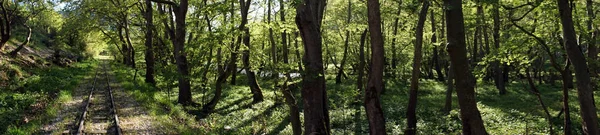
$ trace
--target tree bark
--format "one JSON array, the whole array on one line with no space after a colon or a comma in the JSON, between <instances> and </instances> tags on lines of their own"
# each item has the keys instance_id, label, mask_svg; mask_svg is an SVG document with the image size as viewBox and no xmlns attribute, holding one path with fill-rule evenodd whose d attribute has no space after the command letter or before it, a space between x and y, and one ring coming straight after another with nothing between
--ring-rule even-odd
<instances>
[{"instance_id":1,"label":"tree bark","mask_svg":"<svg viewBox=\"0 0 600 135\"><path fill-rule=\"evenodd\" d=\"M500 48L500 42L499 37L500 39L500 32L499 34L500 29L499 6L500 3L495 3L493 6L493 32L494 48L497 50L501 49ZM504 95L507 93L506 91L503 72L502 70L500 61L496 60L495 62L494 60L493 66L495 73L495 80L494 78L495 83L500 95Z\"/></svg>"},{"instance_id":2,"label":"tree bark","mask_svg":"<svg viewBox=\"0 0 600 135\"><path fill-rule=\"evenodd\" d=\"M452 109L452 96L453 90L455 86L454 80L454 74L453 72L454 68L451 63L447 72L448 76L447 83L447 90L445 96L445 102L443 112L444 110L444 114L449 114L449 113Z\"/></svg>"},{"instance_id":3,"label":"tree bark","mask_svg":"<svg viewBox=\"0 0 600 135\"><path fill-rule=\"evenodd\" d=\"M120 24L117 25L118 36L121 42L122 53L123 57L123 64L130 66L131 64L130 58L128 57L132 56L128 53L130 53L130 49L126 42L125 37L123 33L123 29L124 29L122 25Z\"/></svg>"},{"instance_id":4,"label":"tree bark","mask_svg":"<svg viewBox=\"0 0 600 135\"><path fill-rule=\"evenodd\" d=\"M456 79L457 95L458 95L462 125L463 135L480 135L487 134L476 103L474 87L475 83L474 77L468 65L467 59L467 51L465 45L466 43L464 29L464 22L462 8L462 0L444 0L444 4L446 9L446 17L448 45L447 48L453 66Z\"/></svg>"},{"instance_id":5,"label":"tree bark","mask_svg":"<svg viewBox=\"0 0 600 135\"><path fill-rule=\"evenodd\" d=\"M25 41L17 47L17 48L10 52L10 56L13 57L17 56L18 52L24 48L29 42L31 38L32 33L32 29L27 25L26 24L24 25L28 30L28 35Z\"/></svg>"},{"instance_id":6,"label":"tree bark","mask_svg":"<svg viewBox=\"0 0 600 135\"><path fill-rule=\"evenodd\" d=\"M289 63L289 44L287 39L288 35L287 34L287 30L284 30L281 34L281 40L283 55L283 61L286 66L287 67ZM279 0L280 10L280 18L281 22L285 24L285 4L283 0ZM290 76L289 72L286 72L286 77L288 77L289 79Z\"/></svg>"},{"instance_id":7,"label":"tree bark","mask_svg":"<svg viewBox=\"0 0 600 135\"><path fill-rule=\"evenodd\" d=\"M564 43L564 47L567 53L569 59L575 70L575 76L577 80L577 90L582 120L582 126L584 134L593 135L600 134L600 131L598 125L598 117L596 111L596 107L594 104L594 100L593 91L591 87L591 80L585 57L582 52L579 48L577 42L572 18L571 9L568 0L557 0L558 8L560 15L563 33Z\"/></svg>"},{"instance_id":8,"label":"tree bark","mask_svg":"<svg viewBox=\"0 0 600 135\"><path fill-rule=\"evenodd\" d=\"M407 110L406 114L407 118L407 128L404 133L407 135L415 135L417 130L417 125L416 110L418 94L419 84L420 69L421 65L422 54L423 32L424 23L425 23L429 6L429 1L423 1L423 4L419 13L419 16L416 28L415 36L416 40L415 43L414 54L412 74L410 88L410 92Z\"/></svg>"},{"instance_id":9,"label":"tree bark","mask_svg":"<svg viewBox=\"0 0 600 135\"><path fill-rule=\"evenodd\" d=\"M393 32L391 44L391 49L395 51L392 52L391 63L392 74L394 75L396 71L395 70L397 66L397 61L398 61L397 57L397 53L396 48L397 48L396 43L396 38L398 30L399 23L399 19L401 14L401 8L398 8L398 12L397 13L394 21ZM400 0L398 2L398 7L401 7L402 3L402 1Z\"/></svg>"},{"instance_id":10,"label":"tree bark","mask_svg":"<svg viewBox=\"0 0 600 135\"><path fill-rule=\"evenodd\" d=\"M190 84L188 63L184 46L185 45L186 23L186 16L188 9L188 0L180 0L179 4L174 3L174 2L158 0L151 0L151 1L170 5L174 8L175 22L175 30L172 34L172 38L171 38L174 48L173 52L178 70L179 75L178 84L179 89L178 98L178 103L185 105L189 105L193 104L191 92L191 88Z\"/></svg>"},{"instance_id":11,"label":"tree bark","mask_svg":"<svg viewBox=\"0 0 600 135\"><path fill-rule=\"evenodd\" d=\"M598 29L594 29L593 21L596 17L593 7L593 3L594 4L592 0L586 0L586 7L588 16L587 25L587 29L589 32L588 38L589 36L588 43L588 62L591 70L592 76L596 76L597 77L600 70L598 70L598 62L594 62L598 60L598 52L599 54L598 48L596 40L597 35L600 34L600 32Z\"/></svg>"},{"instance_id":12,"label":"tree bark","mask_svg":"<svg viewBox=\"0 0 600 135\"><path fill-rule=\"evenodd\" d=\"M336 76L336 84L341 84L342 82L342 78L344 74L344 67L347 59L348 51L349 44L350 32L349 30L346 30L346 35L344 45L344 50L343 55L338 72ZM348 7L347 18L346 22L348 26L350 25L351 17L352 5L351 0L348 0Z\"/></svg>"},{"instance_id":13,"label":"tree bark","mask_svg":"<svg viewBox=\"0 0 600 135\"><path fill-rule=\"evenodd\" d=\"M0 51L3 51L6 44L10 38L12 29L12 21L8 18L11 18L11 16L9 12L5 6L4 1L0 1L0 7L2 10L2 19L0 23Z\"/></svg>"},{"instance_id":14,"label":"tree bark","mask_svg":"<svg viewBox=\"0 0 600 135\"><path fill-rule=\"evenodd\" d=\"M478 62L479 62L478 58L479 56L478 54L480 41L481 39L481 19L480 19L476 17L476 26L475 30L473 34L473 49L471 54L472 56L472 62L474 63L471 63L473 68L475 68L476 67ZM478 0L476 2L477 4L476 13L478 17L483 12L481 4Z\"/></svg>"},{"instance_id":15,"label":"tree bark","mask_svg":"<svg viewBox=\"0 0 600 135\"><path fill-rule=\"evenodd\" d=\"M367 116L369 123L370 135L381 135L386 134L385 127L385 119L381 107L380 100L380 96L383 91L383 76L385 59L384 58L384 44L381 27L380 9L379 0L367 0L368 19L368 23L370 35L371 51L371 61L367 86L365 90L365 96L364 103Z\"/></svg>"},{"instance_id":16,"label":"tree bark","mask_svg":"<svg viewBox=\"0 0 600 135\"><path fill-rule=\"evenodd\" d=\"M299 72L303 72L302 63L303 59L302 58L299 50L301 49L299 47L298 44L297 36L298 38L298 33L296 33L298 32L294 33L294 43L296 56L296 60L298 65L298 70Z\"/></svg>"},{"instance_id":17,"label":"tree bark","mask_svg":"<svg viewBox=\"0 0 600 135\"><path fill-rule=\"evenodd\" d=\"M304 55L305 74L302 77L303 79L301 92L304 105L310 105L304 107L305 134L331 134L330 129L330 124L327 100L327 95L325 87L325 82L323 66L322 45L322 41L320 29L324 10L326 3L324 0L314 1L316 0L301 0L297 7L296 14L296 23L303 41L305 54Z\"/></svg>"},{"instance_id":18,"label":"tree bark","mask_svg":"<svg viewBox=\"0 0 600 135\"><path fill-rule=\"evenodd\" d=\"M256 76L254 72L251 68L249 59L250 55L251 46L250 41L250 34L249 29L246 25L248 21L247 17L248 15L248 11L250 7L251 0L240 0L241 11L242 21L239 27L240 30L244 32L242 40L243 40L243 44L247 47L247 49L243 51L242 62L243 60L244 69L246 72L249 85L251 92L253 95L253 103L258 103L263 101L264 99L261 89L256 80Z\"/></svg>"},{"instance_id":19,"label":"tree bark","mask_svg":"<svg viewBox=\"0 0 600 135\"><path fill-rule=\"evenodd\" d=\"M438 81L443 82L444 80L445 79L441 69L439 55L438 50L439 45L434 45L438 42L437 39L436 26L434 10L432 8L430 17L432 32L433 34L431 38L431 42L433 45L434 46L433 51L433 57L434 67L438 76Z\"/></svg>"},{"instance_id":20,"label":"tree bark","mask_svg":"<svg viewBox=\"0 0 600 135\"><path fill-rule=\"evenodd\" d=\"M153 39L153 34L152 30L153 26L153 10L152 5L150 0L146 0L146 12L145 16L146 20L146 39L145 43L146 49L145 53L146 69L145 82L153 85L157 84L154 78L154 66L155 62L154 57L154 51L152 39Z\"/></svg>"},{"instance_id":21,"label":"tree bark","mask_svg":"<svg viewBox=\"0 0 600 135\"><path fill-rule=\"evenodd\" d=\"M531 89L531 93L535 95L537 97L538 101L543 109L546 115L546 119L548 123L548 125L550 129L550 134L553 135L555 134L553 129L552 118L552 117L548 109L542 99L540 91L539 91L535 85L534 81L531 76L528 69L526 69L526 75L527 81Z\"/></svg>"},{"instance_id":22,"label":"tree bark","mask_svg":"<svg viewBox=\"0 0 600 135\"><path fill-rule=\"evenodd\" d=\"M364 89L364 83L363 85L364 75L365 71L364 73L366 63L365 60L364 47L368 30L369 29L365 29L362 33L360 38L359 53L359 63L358 67L356 71L358 72L356 83L357 85L357 89L359 94L357 96L357 102L360 102L360 98L362 97L362 93ZM360 103L357 103L356 107L355 105L356 110L355 115L355 134L360 134L361 128L362 127L359 125L363 124L359 122L360 118L360 111L361 113L360 107Z\"/></svg>"},{"instance_id":23,"label":"tree bark","mask_svg":"<svg viewBox=\"0 0 600 135\"><path fill-rule=\"evenodd\" d=\"M279 73L277 71L277 48L273 34L273 30L270 25L271 23L271 0L267 0L268 3L266 4L268 5L267 12L267 19L269 26L269 40L271 45L271 49L272 67L271 71L272 69L271 77L273 78L277 78Z\"/></svg>"}]
</instances>

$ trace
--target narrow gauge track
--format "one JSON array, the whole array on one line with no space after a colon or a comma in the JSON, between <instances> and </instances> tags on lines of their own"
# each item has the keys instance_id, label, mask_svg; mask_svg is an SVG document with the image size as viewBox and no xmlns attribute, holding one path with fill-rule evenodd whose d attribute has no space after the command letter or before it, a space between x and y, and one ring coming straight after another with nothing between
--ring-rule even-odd
<instances>
[{"instance_id":1,"label":"narrow gauge track","mask_svg":"<svg viewBox=\"0 0 600 135\"><path fill-rule=\"evenodd\" d=\"M96 70L94 77L94 81L82 113L79 119L77 131L75 134L79 135L88 134L103 134L118 135L122 134L119 124L119 122L115 106L112 90L110 86L110 78L106 68L106 62L104 62L101 67Z\"/></svg>"}]
</instances>

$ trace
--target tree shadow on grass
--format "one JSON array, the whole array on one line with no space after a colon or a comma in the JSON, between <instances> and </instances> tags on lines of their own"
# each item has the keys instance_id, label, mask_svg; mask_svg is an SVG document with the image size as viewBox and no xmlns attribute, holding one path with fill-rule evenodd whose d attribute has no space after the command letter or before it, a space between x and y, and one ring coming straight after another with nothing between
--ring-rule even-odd
<instances>
[{"instance_id":1,"label":"tree shadow on grass","mask_svg":"<svg viewBox=\"0 0 600 135\"><path fill-rule=\"evenodd\" d=\"M239 99L234 102L230 104L215 110L212 112L215 112L219 114L224 115L237 111L244 109L249 108L253 105L255 104L251 103L248 103L242 106L240 106L234 109L232 109L226 110L229 108L246 100L248 100L251 98L249 97L246 97Z\"/></svg>"},{"instance_id":2,"label":"tree shadow on grass","mask_svg":"<svg viewBox=\"0 0 600 135\"><path fill-rule=\"evenodd\" d=\"M277 135L281 134L281 131L285 130L286 126L290 124L290 119L288 114L288 117L287 117L280 122L275 128L268 133L266 134L269 135Z\"/></svg>"},{"instance_id":3,"label":"tree shadow on grass","mask_svg":"<svg viewBox=\"0 0 600 135\"><path fill-rule=\"evenodd\" d=\"M275 108L279 107L281 105L272 105L268 108L264 110L266 111L262 111L264 112L262 113L244 121L238 126L236 127L242 127L249 126L247 125L254 121L258 119L259 117L264 116L272 116L270 115L274 112Z\"/></svg>"}]
</instances>

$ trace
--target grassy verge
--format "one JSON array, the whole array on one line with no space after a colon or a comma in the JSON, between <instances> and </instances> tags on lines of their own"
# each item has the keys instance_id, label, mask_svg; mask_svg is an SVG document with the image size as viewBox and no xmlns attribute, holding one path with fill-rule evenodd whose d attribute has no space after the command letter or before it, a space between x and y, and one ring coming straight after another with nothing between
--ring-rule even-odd
<instances>
[{"instance_id":1,"label":"grassy verge","mask_svg":"<svg viewBox=\"0 0 600 135\"><path fill-rule=\"evenodd\" d=\"M72 91L85 76L91 75L91 71L96 67L97 61L84 61L69 67L64 68L55 66L41 69L23 69L24 78L20 80L16 87L8 87L0 89L0 133L7 134L34 134L40 130L43 125L56 116L60 106L59 103L70 100Z\"/></svg>"}]
</instances>

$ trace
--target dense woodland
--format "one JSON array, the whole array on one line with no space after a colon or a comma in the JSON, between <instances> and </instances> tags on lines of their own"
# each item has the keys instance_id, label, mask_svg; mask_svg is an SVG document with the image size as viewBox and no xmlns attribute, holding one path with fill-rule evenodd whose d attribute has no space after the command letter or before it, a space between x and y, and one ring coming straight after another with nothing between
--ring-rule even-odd
<instances>
[{"instance_id":1,"label":"dense woodland","mask_svg":"<svg viewBox=\"0 0 600 135\"><path fill-rule=\"evenodd\" d=\"M434 134L573 134L600 135L598 116L600 69L599 50L600 18L595 17L600 11L600 1L594 0L262 0L258 1L246 0L0 0L0 47L3 57L17 57L25 46L44 46L55 58L59 55L71 55L80 61L92 61L93 56L110 55L123 83L129 85L128 90L138 92L136 98L158 109L156 113L179 119L174 129L180 133L225 134ZM1 85L0 107L12 106L8 97L16 93L25 95L32 89L25 79L15 79L4 73L0 76L18 85ZM0 132L14 133L23 122L15 119L3 121L8 127L0 127ZM10 111L0 109L6 119ZM58 58L53 63L62 63Z\"/></svg>"}]
</instances>

